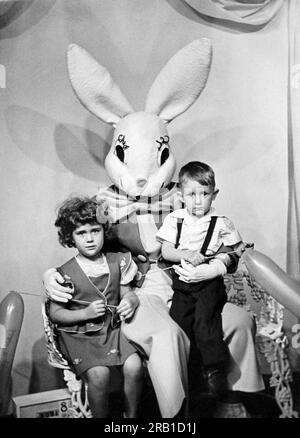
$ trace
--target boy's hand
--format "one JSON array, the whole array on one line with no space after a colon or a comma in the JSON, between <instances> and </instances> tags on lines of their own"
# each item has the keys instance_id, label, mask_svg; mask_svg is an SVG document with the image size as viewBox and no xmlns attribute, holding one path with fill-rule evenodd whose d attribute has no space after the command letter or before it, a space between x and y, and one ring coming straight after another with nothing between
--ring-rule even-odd
<instances>
[{"instance_id":1,"label":"boy's hand","mask_svg":"<svg viewBox=\"0 0 300 438\"><path fill-rule=\"evenodd\" d=\"M96 318L104 315L106 311L106 307L104 301L102 300L98 300L94 301L84 309L86 315L86 319L94 319Z\"/></svg>"},{"instance_id":2,"label":"boy's hand","mask_svg":"<svg viewBox=\"0 0 300 438\"><path fill-rule=\"evenodd\" d=\"M226 274L226 268L224 264L219 260L213 260L208 263L210 264L202 264L196 267L192 266L184 260L182 258L181 262L181 266L173 265L174 271L179 275L179 279L184 282L188 283L192 283L196 282L209 280Z\"/></svg>"},{"instance_id":3,"label":"boy's hand","mask_svg":"<svg viewBox=\"0 0 300 438\"><path fill-rule=\"evenodd\" d=\"M139 304L139 299L135 293L133 292L128 292L123 298L120 302L119 306L117 308L117 312L120 316L121 319L129 319L134 315L135 311Z\"/></svg>"},{"instance_id":4,"label":"boy's hand","mask_svg":"<svg viewBox=\"0 0 300 438\"><path fill-rule=\"evenodd\" d=\"M203 255L198 251L187 251L187 253L184 257L184 260L188 262L194 266L197 266L205 262L205 256Z\"/></svg>"},{"instance_id":5,"label":"boy's hand","mask_svg":"<svg viewBox=\"0 0 300 438\"><path fill-rule=\"evenodd\" d=\"M241 257L243 253L244 253L246 248L246 244L244 242L240 242L234 249L236 253L239 257Z\"/></svg>"}]
</instances>

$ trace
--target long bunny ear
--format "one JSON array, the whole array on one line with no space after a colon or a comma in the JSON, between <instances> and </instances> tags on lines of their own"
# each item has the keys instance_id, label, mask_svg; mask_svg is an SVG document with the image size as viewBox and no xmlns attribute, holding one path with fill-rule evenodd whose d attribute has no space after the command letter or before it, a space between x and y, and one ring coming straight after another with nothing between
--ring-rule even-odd
<instances>
[{"instance_id":1,"label":"long bunny ear","mask_svg":"<svg viewBox=\"0 0 300 438\"><path fill-rule=\"evenodd\" d=\"M106 123L115 124L123 117L128 114L133 112L132 108L118 86L114 81L106 68L102 66L84 49L75 44L71 44L68 48L67 57L69 75L73 89L81 102L88 110Z\"/></svg>"},{"instance_id":2,"label":"long bunny ear","mask_svg":"<svg viewBox=\"0 0 300 438\"><path fill-rule=\"evenodd\" d=\"M189 108L199 96L206 84L211 65L212 51L210 40L204 38L194 41L182 49L173 56L157 76L148 94L145 107L145 112L155 113L161 118L169 122Z\"/></svg>"}]
</instances>

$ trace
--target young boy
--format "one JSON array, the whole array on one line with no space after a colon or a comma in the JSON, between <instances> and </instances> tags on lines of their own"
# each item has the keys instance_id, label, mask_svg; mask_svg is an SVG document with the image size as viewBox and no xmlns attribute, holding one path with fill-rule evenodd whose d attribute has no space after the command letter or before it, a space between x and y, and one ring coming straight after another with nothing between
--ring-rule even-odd
<instances>
[{"instance_id":1,"label":"young boy","mask_svg":"<svg viewBox=\"0 0 300 438\"><path fill-rule=\"evenodd\" d=\"M183 282L176 272L172 272L174 293L170 313L172 317L183 329L191 340L190 368L190 387L193 387L193 375L198 379L199 369L199 362L201 362L207 382L209 392L213 395L222 395L227 389L225 369L229 354L227 346L223 340L221 313L227 298L222 275L226 274L229 257L226 252L233 250L241 243L242 239L231 221L224 216L215 215L211 206L218 193L215 182L215 177L213 169L205 163L195 161L187 163L179 172L179 183L182 199L185 205L184 209L175 210L166 217L162 226L157 234L157 238L162 244L162 255L164 259L175 264L184 261L197 267L197 272L201 273L201 269L209 273L209 280L190 283Z\"/></svg>"},{"instance_id":2,"label":"young boy","mask_svg":"<svg viewBox=\"0 0 300 438\"><path fill-rule=\"evenodd\" d=\"M69 302L60 304L55 302L50 302L50 318L57 326L60 349L67 359L74 372L87 382L89 402L93 418L102 418L108 416L108 400L111 384L110 380L112 367L120 367L124 376L124 416L135 419L143 380L143 369L141 360L136 349L123 335L120 328L120 319L127 319L132 317L139 303L138 297L127 286L136 274L137 268L129 253L103 253L103 247L108 226L104 217L97 216L97 204L93 199L82 197L72 197L64 202L59 210L55 225L58 229L59 240L62 245L70 248L75 247L79 253L57 269L73 287L73 296Z\"/></svg>"}]
</instances>

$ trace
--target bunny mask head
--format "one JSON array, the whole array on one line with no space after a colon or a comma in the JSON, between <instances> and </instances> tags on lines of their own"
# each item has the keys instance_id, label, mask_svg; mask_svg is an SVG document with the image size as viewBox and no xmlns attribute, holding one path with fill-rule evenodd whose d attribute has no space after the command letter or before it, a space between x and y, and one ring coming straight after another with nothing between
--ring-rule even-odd
<instances>
[{"instance_id":1,"label":"bunny mask head","mask_svg":"<svg viewBox=\"0 0 300 438\"><path fill-rule=\"evenodd\" d=\"M88 52L73 43L68 49L68 67L70 80L77 97L86 108L104 122L112 124L115 129L111 148L105 160L105 165L107 172L113 183L130 196L154 196L171 181L176 165L169 143L167 124L190 107L198 97L205 86L210 69L212 54L212 48L209 40L205 38L192 42L174 55L159 73L148 93L144 111L135 112L105 67L99 64Z\"/></svg>"}]
</instances>

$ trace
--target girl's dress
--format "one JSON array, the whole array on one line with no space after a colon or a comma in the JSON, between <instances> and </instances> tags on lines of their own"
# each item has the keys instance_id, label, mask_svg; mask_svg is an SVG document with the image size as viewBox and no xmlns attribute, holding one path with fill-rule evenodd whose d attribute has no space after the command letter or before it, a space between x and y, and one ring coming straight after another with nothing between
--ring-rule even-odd
<instances>
[{"instance_id":1,"label":"girl's dress","mask_svg":"<svg viewBox=\"0 0 300 438\"><path fill-rule=\"evenodd\" d=\"M78 375L95 366L115 366L122 365L130 355L136 352L136 348L128 341L120 329L120 323L114 307L108 307L105 315L96 319L89 320L67 325L58 324L58 342L62 353L66 358L74 372ZM120 301L120 284L128 284L136 274L136 266L131 257L130 253L107 253L103 258L100 268L101 274L96 276L86 275L92 272L89 265L84 265L75 256L57 270L64 275L68 275L74 285L74 292L72 300L65 304L51 303L51 305L75 310L87 306L74 300L93 302L102 298L107 305L117 306Z\"/></svg>"}]
</instances>

